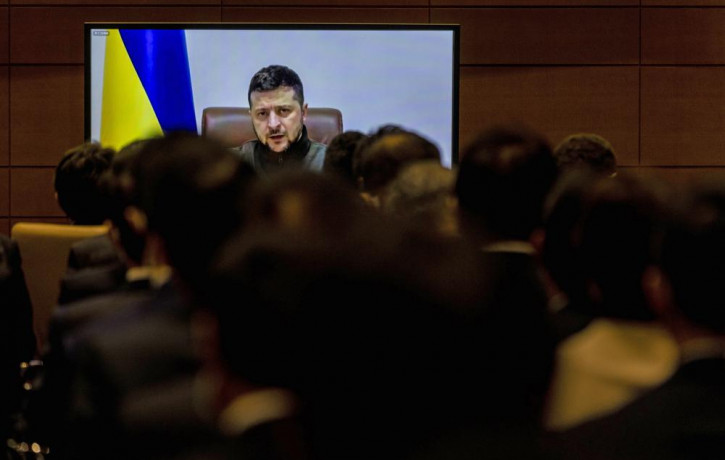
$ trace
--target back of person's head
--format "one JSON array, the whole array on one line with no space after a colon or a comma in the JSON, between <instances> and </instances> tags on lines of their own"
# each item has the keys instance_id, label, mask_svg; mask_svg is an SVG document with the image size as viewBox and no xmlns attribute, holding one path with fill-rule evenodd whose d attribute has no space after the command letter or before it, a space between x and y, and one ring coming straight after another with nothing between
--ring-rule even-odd
<instances>
[{"instance_id":1,"label":"back of person's head","mask_svg":"<svg viewBox=\"0 0 725 460\"><path fill-rule=\"evenodd\" d=\"M87 142L66 152L55 169L54 187L59 205L74 224L85 225L100 225L106 218L106 203L105 196L100 185L100 179L103 174L110 166L115 152L110 148L105 148L94 142Z\"/></svg>"},{"instance_id":2,"label":"back of person's head","mask_svg":"<svg viewBox=\"0 0 725 460\"><path fill-rule=\"evenodd\" d=\"M462 223L475 238L485 233L487 239L504 239L527 240L531 234L541 223L543 202L554 182L557 174L556 165L547 141L535 132L522 127L505 127L488 130L482 133L462 152L458 178L455 189L461 211Z\"/></svg>"},{"instance_id":3,"label":"back of person's head","mask_svg":"<svg viewBox=\"0 0 725 460\"><path fill-rule=\"evenodd\" d=\"M555 148L554 153L559 169L562 172L575 168L588 168L595 172L610 176L616 173L616 156L612 145L605 139L595 134L583 133L569 135Z\"/></svg>"},{"instance_id":4,"label":"back of person's head","mask_svg":"<svg viewBox=\"0 0 725 460\"><path fill-rule=\"evenodd\" d=\"M368 140L361 145L357 155L357 163L355 171L361 182L364 191L376 195L394 178L403 166L412 162L422 160L436 160L440 162L440 152L437 146L422 136L393 125L382 126L376 133L371 134Z\"/></svg>"},{"instance_id":5,"label":"back of person's head","mask_svg":"<svg viewBox=\"0 0 725 460\"><path fill-rule=\"evenodd\" d=\"M566 173L558 179L547 199L544 211L544 226L545 236L541 253L543 264L557 287L568 297L569 304L579 309L586 308L589 304L584 275L581 270L578 248L579 241L577 236L587 194L602 178L588 169L581 169Z\"/></svg>"},{"instance_id":6,"label":"back of person's head","mask_svg":"<svg viewBox=\"0 0 725 460\"><path fill-rule=\"evenodd\" d=\"M241 195L254 176L253 171L232 152L215 142L190 133L179 132L146 141L140 153L138 184L139 204L147 219L149 230L159 235L163 241L169 260L183 281L193 288L202 285L208 273L208 266L215 252L225 239L241 222L241 214L237 208Z\"/></svg>"},{"instance_id":7,"label":"back of person's head","mask_svg":"<svg viewBox=\"0 0 725 460\"><path fill-rule=\"evenodd\" d=\"M578 243L581 274L587 279L589 297L595 306L595 314L607 317L641 320L653 320L654 316L647 306L642 289L642 277L647 267L654 262L653 244L668 216L664 203L668 200L657 182L620 174L616 177L599 180L589 191L585 199L583 213L574 238Z\"/></svg>"},{"instance_id":8,"label":"back of person's head","mask_svg":"<svg viewBox=\"0 0 725 460\"><path fill-rule=\"evenodd\" d=\"M445 235L455 235L457 231L457 221L455 213L455 199L453 193L456 177L455 172L442 166L438 161L432 160L417 161L404 167L393 181L387 187L381 203L381 210L388 214L401 217L421 226L428 228Z\"/></svg>"},{"instance_id":9,"label":"back of person's head","mask_svg":"<svg viewBox=\"0 0 725 460\"><path fill-rule=\"evenodd\" d=\"M124 146L115 156L108 171L103 175L102 182L108 196L108 215L127 258L133 263L137 264L141 263L145 246L145 235L133 228L127 217L127 209L132 206L139 207L139 200L137 186L140 154L146 141L140 140Z\"/></svg>"},{"instance_id":10,"label":"back of person's head","mask_svg":"<svg viewBox=\"0 0 725 460\"><path fill-rule=\"evenodd\" d=\"M367 136L359 131L346 131L334 137L327 145L323 167L323 171L337 174L354 187L357 187L357 178L353 170L354 156L358 146Z\"/></svg>"},{"instance_id":11,"label":"back of person's head","mask_svg":"<svg viewBox=\"0 0 725 460\"><path fill-rule=\"evenodd\" d=\"M725 279L725 189L721 183L700 184L677 208L678 212L673 223L667 230L663 239L660 264L671 285L674 307L689 321L702 328L720 335L725 334L725 310L723 306L723 291L722 286Z\"/></svg>"}]
</instances>

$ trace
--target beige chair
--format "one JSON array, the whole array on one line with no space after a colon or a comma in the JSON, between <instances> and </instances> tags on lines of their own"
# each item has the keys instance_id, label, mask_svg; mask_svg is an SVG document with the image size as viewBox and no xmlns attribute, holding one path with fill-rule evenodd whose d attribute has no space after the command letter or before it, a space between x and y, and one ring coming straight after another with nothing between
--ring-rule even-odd
<instances>
[{"instance_id":1,"label":"beige chair","mask_svg":"<svg viewBox=\"0 0 725 460\"><path fill-rule=\"evenodd\" d=\"M215 139L228 147L240 146L245 142L256 138L252 125L251 116L248 108L236 107L208 107L203 110L202 119L202 136ZM308 137L313 140L327 145L331 139L343 131L342 113L336 108L310 108L305 122L308 132Z\"/></svg>"},{"instance_id":2,"label":"beige chair","mask_svg":"<svg viewBox=\"0 0 725 460\"><path fill-rule=\"evenodd\" d=\"M47 341L49 321L53 309L57 302L60 291L60 281L66 272L68 257L72 244L83 239L108 233L108 226L80 226L56 224L20 222L12 226L11 237L17 242L22 260L22 266L25 276L33 309L33 316L34 328L38 344L38 350L42 351Z\"/></svg>"}]
</instances>

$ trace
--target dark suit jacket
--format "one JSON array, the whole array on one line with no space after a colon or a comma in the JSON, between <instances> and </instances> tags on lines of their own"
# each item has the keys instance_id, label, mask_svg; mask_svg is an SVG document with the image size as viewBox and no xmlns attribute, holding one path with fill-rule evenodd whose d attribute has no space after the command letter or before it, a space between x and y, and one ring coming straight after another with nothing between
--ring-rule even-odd
<instances>
[{"instance_id":1,"label":"dark suit jacket","mask_svg":"<svg viewBox=\"0 0 725 460\"><path fill-rule=\"evenodd\" d=\"M672 378L660 387L610 416L582 425L554 438L555 452L559 458L567 459L668 460L689 460L722 459L725 455L725 359L719 357L690 362L682 365Z\"/></svg>"},{"instance_id":2,"label":"dark suit jacket","mask_svg":"<svg viewBox=\"0 0 725 460\"><path fill-rule=\"evenodd\" d=\"M118 253L113 243L110 239L108 235L99 235L78 241L71 246L68 261L68 267L69 271L76 271L91 267L95 267L105 265L112 265L121 261Z\"/></svg>"},{"instance_id":3,"label":"dark suit jacket","mask_svg":"<svg viewBox=\"0 0 725 460\"><path fill-rule=\"evenodd\" d=\"M106 316L78 333L69 353L69 360L74 372L68 397L71 403L66 430L61 432L57 450L63 458L98 458L98 454L108 459L165 458L158 452L166 448L158 445L144 445L144 430L134 428L133 423L125 418L124 410L151 387L163 392L164 384L193 376L197 370L198 364L192 345L189 327L191 308L182 298L173 283L167 283L150 299L128 306L118 313ZM183 443L186 439L178 439L176 443ZM198 421L188 420L192 425Z\"/></svg>"},{"instance_id":4,"label":"dark suit jacket","mask_svg":"<svg viewBox=\"0 0 725 460\"><path fill-rule=\"evenodd\" d=\"M538 425L543 407L544 398L549 385L554 359L554 340L548 310L548 299L538 263L533 256L525 253L500 251L493 252L483 251L481 255L482 272L480 284L483 300L480 314L481 334L485 342L481 345L482 361L489 372L498 378L491 379L489 392L499 396L491 401L490 413L494 419L516 419Z\"/></svg>"},{"instance_id":5,"label":"dark suit jacket","mask_svg":"<svg viewBox=\"0 0 725 460\"><path fill-rule=\"evenodd\" d=\"M21 264L20 254L17 245L8 237L0 234L0 435L5 435L8 421L7 415L18 408L20 396L19 366L21 362L31 360L34 356L36 349L36 340L33 329L32 308Z\"/></svg>"},{"instance_id":6,"label":"dark suit jacket","mask_svg":"<svg viewBox=\"0 0 725 460\"><path fill-rule=\"evenodd\" d=\"M61 282L61 288L58 303L65 304L96 295L107 293L121 287L124 283L127 266L121 259L113 244L107 235L101 235L76 242L71 248L68 261L68 269Z\"/></svg>"}]
</instances>

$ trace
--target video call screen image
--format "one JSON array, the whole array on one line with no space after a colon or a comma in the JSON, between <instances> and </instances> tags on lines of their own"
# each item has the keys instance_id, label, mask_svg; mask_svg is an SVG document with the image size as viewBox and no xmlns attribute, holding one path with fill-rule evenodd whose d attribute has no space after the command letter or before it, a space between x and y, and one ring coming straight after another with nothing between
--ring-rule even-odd
<instances>
[{"instance_id":1,"label":"video call screen image","mask_svg":"<svg viewBox=\"0 0 725 460\"><path fill-rule=\"evenodd\" d=\"M263 67L275 64L284 65L296 71L303 83L305 102L311 107L333 107L342 112L344 130L356 130L367 133L384 124L396 124L425 136L440 148L444 165L450 167L457 149L458 123L458 25L379 25L363 26L341 25L203 24L86 24L85 137L118 148L136 139L180 129L201 131L201 115L205 107L248 107L247 90L253 74Z\"/></svg>"}]
</instances>

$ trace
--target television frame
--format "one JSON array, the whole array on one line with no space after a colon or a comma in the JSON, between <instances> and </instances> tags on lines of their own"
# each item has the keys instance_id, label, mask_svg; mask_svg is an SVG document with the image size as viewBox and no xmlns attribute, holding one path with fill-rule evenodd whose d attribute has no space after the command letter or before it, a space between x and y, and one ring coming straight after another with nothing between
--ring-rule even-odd
<instances>
[{"instance_id":1,"label":"television frame","mask_svg":"<svg viewBox=\"0 0 725 460\"><path fill-rule=\"evenodd\" d=\"M460 81L459 77L460 55L460 24L362 24L334 23L273 23L215 22L211 23L197 22L192 23L178 22L90 22L84 24L84 139L91 140L91 118L92 114L91 93L91 30L96 29L130 29L189 30L269 30L292 31L322 30L339 31L424 31L433 30L448 31L452 33L451 90L451 129L450 152L445 152L445 147L441 146L441 154L450 154L450 167L458 165L459 133L459 101ZM343 125L345 130L356 129L366 133L367 129L346 125L343 111ZM416 126L401 125L405 128L416 131ZM246 81L241 85L246 93ZM379 126L390 122L381 120ZM417 131L427 137L427 132Z\"/></svg>"}]
</instances>

